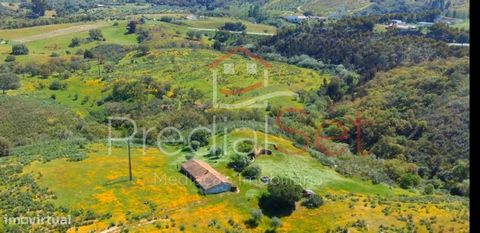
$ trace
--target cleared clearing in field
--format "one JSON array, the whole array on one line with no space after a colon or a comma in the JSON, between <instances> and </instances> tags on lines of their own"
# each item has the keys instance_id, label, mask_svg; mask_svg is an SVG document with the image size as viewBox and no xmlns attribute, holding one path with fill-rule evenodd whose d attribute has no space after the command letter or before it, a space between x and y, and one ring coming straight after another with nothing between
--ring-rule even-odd
<instances>
[{"instance_id":1,"label":"cleared clearing in field","mask_svg":"<svg viewBox=\"0 0 480 233\"><path fill-rule=\"evenodd\" d=\"M265 33L272 34L276 32L276 28L272 26L263 24L256 24L248 21L237 19L226 17L208 17L204 18L200 18L197 20L181 20L188 26L194 28L213 29L217 29L224 25L227 22L242 22L247 27L247 31L253 33Z\"/></svg>"},{"instance_id":2,"label":"cleared clearing in field","mask_svg":"<svg viewBox=\"0 0 480 233\"><path fill-rule=\"evenodd\" d=\"M33 41L34 41L51 38L59 36L71 34L90 30L99 28L104 27L107 25L105 22L99 22L101 23L82 25L74 26L43 33L41 33L30 36L18 38L14 38L11 40L22 43Z\"/></svg>"},{"instance_id":3,"label":"cleared clearing in field","mask_svg":"<svg viewBox=\"0 0 480 233\"><path fill-rule=\"evenodd\" d=\"M103 27L109 24L105 23L107 22L102 21L98 22L85 24L85 23L59 24L33 27L17 29L12 29L0 30L0 38L11 40L22 43L27 42L55 37L63 35L70 34L78 32L86 31Z\"/></svg>"},{"instance_id":4,"label":"cleared clearing in field","mask_svg":"<svg viewBox=\"0 0 480 233\"><path fill-rule=\"evenodd\" d=\"M273 0L268 2L265 6L268 9L283 11L293 11L298 13L302 13L306 11L311 11L315 13L323 16L327 16L337 10L344 9L350 11L354 11L364 7L368 5L370 1L362 0L302 0L298 1L284 0Z\"/></svg>"}]
</instances>

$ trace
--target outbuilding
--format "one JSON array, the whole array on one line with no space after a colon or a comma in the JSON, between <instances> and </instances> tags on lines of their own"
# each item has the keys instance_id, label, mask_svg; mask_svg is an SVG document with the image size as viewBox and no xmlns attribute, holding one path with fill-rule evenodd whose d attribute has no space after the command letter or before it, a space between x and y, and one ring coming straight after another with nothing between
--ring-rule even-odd
<instances>
[{"instance_id":1,"label":"outbuilding","mask_svg":"<svg viewBox=\"0 0 480 233\"><path fill-rule=\"evenodd\" d=\"M200 160L192 159L184 163L181 168L181 171L193 180L201 190L205 194L214 194L231 191L233 186L226 177L222 175L205 162Z\"/></svg>"}]
</instances>

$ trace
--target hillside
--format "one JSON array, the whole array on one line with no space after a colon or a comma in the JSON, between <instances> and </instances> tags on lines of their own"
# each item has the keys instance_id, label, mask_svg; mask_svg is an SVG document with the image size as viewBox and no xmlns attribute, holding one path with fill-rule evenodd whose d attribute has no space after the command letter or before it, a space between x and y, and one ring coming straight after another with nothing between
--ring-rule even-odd
<instances>
[{"instance_id":1,"label":"hillside","mask_svg":"<svg viewBox=\"0 0 480 233\"><path fill-rule=\"evenodd\" d=\"M106 146L98 143L86 145L81 142L58 142L50 146L42 146L18 148L12 158L1 158L3 162L14 165L18 158L22 158L23 173L19 173L12 169L3 170L10 177L30 177L27 182L0 183L10 189L15 185L19 187L35 187L48 188L50 194L30 188L24 199L32 202L40 208L49 200L60 207L49 211L60 211L71 210L79 232L86 232L96 229L120 229L127 227L134 232L148 231L175 232L185 229L194 232L234 230L240 232L263 232L269 229L270 221L267 216L263 217L261 223L253 229L244 225L244 221L248 220L250 213L258 204L258 198L266 189L266 185L258 182L242 180L234 171L226 167L227 157L218 159L210 157L202 150L202 154L194 157L207 161L224 174L228 175L239 188L239 193L226 193L219 196L204 196L199 194L196 186L177 171L176 167L186 159L182 156L163 155L158 149L149 148L144 155L140 146L133 149L134 179L132 183L128 182L127 170L117 168L126 167L126 147L114 147L111 155L107 155ZM287 155L275 151L273 155L260 158L253 163L261 165L265 175L271 176L287 174L324 197L325 204L320 209L311 209L298 205L293 213L282 217L283 226L277 232L290 232L300 229L307 231L323 231L339 229L374 231L381 229L400 230L415 229L419 232L446 229L461 232L466 231L468 215L462 200L437 196L427 196L398 189L391 189L383 185L373 185L367 182L346 178L320 164L307 154ZM270 143L280 144L290 150L295 150L289 141L269 134ZM232 141L249 135L251 131L234 131L227 137ZM6 198L2 202L3 211L9 210L16 199ZM76 154L84 154L85 158L78 162L70 161L70 157ZM46 197L38 200L33 198L37 191ZM45 157L53 160L49 162L40 162ZM192 212L196 214L196 221L191 220ZM14 196L18 196L16 189L12 189ZM265 136L259 133L260 140ZM77 232L72 228L68 232ZM77 143L84 146L75 147ZM304 178L302 174L310 174ZM62 153L70 154L63 157ZM436 204L430 204L434 199Z\"/></svg>"},{"instance_id":2,"label":"hillside","mask_svg":"<svg viewBox=\"0 0 480 233\"><path fill-rule=\"evenodd\" d=\"M30 0L0 4L0 217L0 233L37 232L73 233L182 232L266 233L339 232L446 232L465 233L470 231L470 63L468 18L465 14L469 1L426 0L422 1L364 0L237 0L148 0L144 1L60 0ZM313 17L301 17L295 23L284 16L302 14ZM453 14L466 20L438 17ZM52 218L67 221L50 222Z\"/></svg>"},{"instance_id":3,"label":"hillside","mask_svg":"<svg viewBox=\"0 0 480 233\"><path fill-rule=\"evenodd\" d=\"M6 138L16 146L20 146L55 139L67 139L75 135L78 131L79 127L82 123L78 116L67 108L60 107L47 100L43 101L28 97L19 97L0 96L0 109L3 109L0 113L0 135Z\"/></svg>"}]
</instances>

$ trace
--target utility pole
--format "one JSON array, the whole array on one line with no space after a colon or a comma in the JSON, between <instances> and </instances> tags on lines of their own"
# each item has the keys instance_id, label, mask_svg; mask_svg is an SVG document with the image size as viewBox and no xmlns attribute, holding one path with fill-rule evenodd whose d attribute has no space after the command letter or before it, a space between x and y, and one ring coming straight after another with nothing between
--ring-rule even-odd
<instances>
[{"instance_id":1,"label":"utility pole","mask_svg":"<svg viewBox=\"0 0 480 233\"><path fill-rule=\"evenodd\" d=\"M129 168L129 180L132 181L132 173L131 158L131 152L130 141L130 137L127 141L128 152Z\"/></svg>"}]
</instances>

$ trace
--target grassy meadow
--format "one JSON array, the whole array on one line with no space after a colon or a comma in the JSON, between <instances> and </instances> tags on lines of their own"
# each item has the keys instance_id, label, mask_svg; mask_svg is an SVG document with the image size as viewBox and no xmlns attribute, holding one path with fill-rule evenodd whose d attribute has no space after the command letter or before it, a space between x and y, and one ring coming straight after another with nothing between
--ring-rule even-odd
<instances>
[{"instance_id":1,"label":"grassy meadow","mask_svg":"<svg viewBox=\"0 0 480 233\"><path fill-rule=\"evenodd\" d=\"M57 197L54 201L55 205L67 207L73 209L86 208L100 214L111 214L112 218L96 221L91 225L70 229L69 232L86 232L106 230L113 223L126 226L133 232L157 231L162 232L223 232L229 230L236 230L240 232L263 232L269 229L270 218L263 217L259 226L255 228L249 228L244 225L252 209L257 208L259 196L266 191L266 185L259 182L246 181L226 165L227 158L212 160L199 153L195 158L208 161L216 169L227 176L239 189L239 193L228 193L206 196L201 195L195 185L178 170L184 159L185 152L175 155L164 155L159 149L135 147L132 151L133 182L128 182L128 163L126 146L114 147L110 156L104 143L96 143L88 146L88 154L86 159L79 162L71 162L64 159L58 159L47 163L33 162L23 172L33 174L41 187L45 187L54 192ZM277 232L323 232L341 225L352 225L348 228L353 232L372 232L382 225L392 229L404 227L410 221L417 223L427 222L430 228L436 232L442 229L448 232L466 232L465 219L468 214L460 201L449 201L439 196L435 203L426 202L426 197L419 194L362 181L346 178L329 169L322 166L312 157L305 153L286 155L276 151L271 155L260 156L254 163L260 165L266 176L286 175L303 182L302 184L325 197L325 203L321 208L313 210L297 205L295 213L282 218L283 226ZM234 139L250 138L251 132L240 130L231 132L227 136L229 146ZM270 143L281 145L290 150L296 150L289 141L272 135L268 135ZM360 228L354 224L358 220L366 221L366 229ZM420 224L416 232L428 232L427 227ZM258 142L263 144L264 135L257 131ZM227 148L227 157L232 155ZM146 217L150 220L137 220Z\"/></svg>"}]
</instances>

